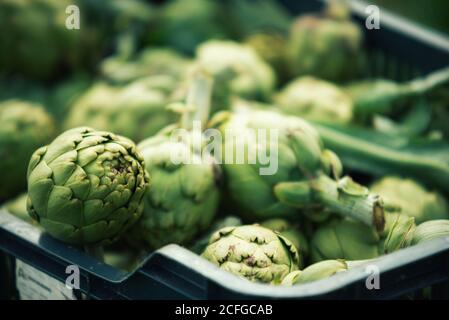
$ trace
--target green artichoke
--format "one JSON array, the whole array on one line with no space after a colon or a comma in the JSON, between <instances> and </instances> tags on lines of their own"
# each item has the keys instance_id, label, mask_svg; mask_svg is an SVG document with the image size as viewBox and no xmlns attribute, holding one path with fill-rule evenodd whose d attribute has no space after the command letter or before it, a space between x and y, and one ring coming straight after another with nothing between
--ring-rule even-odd
<instances>
[{"instance_id":1,"label":"green artichoke","mask_svg":"<svg viewBox=\"0 0 449 320\"><path fill-rule=\"evenodd\" d=\"M353 104L350 97L338 87L331 83L308 76L304 76L297 79L286 86L275 98L276 105L284 112L290 114L299 116L309 120L322 122L341 123L348 123L352 120Z\"/></svg>"},{"instance_id":2,"label":"green artichoke","mask_svg":"<svg viewBox=\"0 0 449 320\"><path fill-rule=\"evenodd\" d=\"M152 37L157 42L171 47L183 53L192 54L197 46L201 43L212 38L225 38L227 33L221 20L221 2L210 0L192 0L188 1L180 0L174 0L168 2L163 6L159 16L157 28L153 31Z\"/></svg>"},{"instance_id":3,"label":"green artichoke","mask_svg":"<svg viewBox=\"0 0 449 320\"><path fill-rule=\"evenodd\" d=\"M332 81L338 81L351 79L357 74L363 37L360 27L356 24L345 18L337 18L333 17L305 15L300 17L292 24L287 50L290 68L293 77L304 75L309 75Z\"/></svg>"},{"instance_id":4,"label":"green artichoke","mask_svg":"<svg viewBox=\"0 0 449 320\"><path fill-rule=\"evenodd\" d=\"M447 202L443 196L437 192L432 192L428 191L421 185L410 179L401 178L392 176L388 176L377 181L371 186L371 190L381 196L385 200L385 205L402 213L411 217L414 217L417 224L430 220L441 219L449 219L449 208Z\"/></svg>"},{"instance_id":5,"label":"green artichoke","mask_svg":"<svg viewBox=\"0 0 449 320\"><path fill-rule=\"evenodd\" d=\"M445 237L449 235L449 220L433 220L429 221L419 224L415 229L411 243L413 245L441 237Z\"/></svg>"},{"instance_id":6,"label":"green artichoke","mask_svg":"<svg viewBox=\"0 0 449 320\"><path fill-rule=\"evenodd\" d=\"M80 126L92 126L99 130L106 130L129 137L135 141L139 141L154 134L167 125L173 122L176 118L174 113L166 108L167 104L170 100L170 93L176 85L176 81L172 78L167 76L154 76L138 80L124 87L115 87L102 83L97 83L75 101L71 107L64 124L64 128L68 129Z\"/></svg>"},{"instance_id":7,"label":"green artichoke","mask_svg":"<svg viewBox=\"0 0 449 320\"><path fill-rule=\"evenodd\" d=\"M298 209L303 212L311 211L315 213L329 209L344 216L351 216L370 226L374 226L379 230L383 230L383 211L381 201L377 196L370 194L368 190L352 181L349 177L339 178L341 166L337 156L330 151L323 150L319 135L308 123L297 117L287 116L271 111L241 109L233 113L225 112L218 114L211 120L210 126L220 129L224 138L224 145L218 160L223 164L228 191L247 219L254 221L271 218L297 218ZM265 130L265 134L259 134L253 130Z\"/></svg>"},{"instance_id":8,"label":"green artichoke","mask_svg":"<svg viewBox=\"0 0 449 320\"><path fill-rule=\"evenodd\" d=\"M335 274L340 272L347 271L348 267L347 263L343 260L325 260L313 264L309 266L303 270L297 270L290 273L282 280L282 285L289 285L302 284L323 279L330 277Z\"/></svg>"},{"instance_id":9,"label":"green artichoke","mask_svg":"<svg viewBox=\"0 0 449 320\"><path fill-rule=\"evenodd\" d=\"M384 233L382 236L382 239L380 243L380 247L381 253L389 253L410 246L416 228L415 221L414 217L411 217L404 214L393 213L389 213L385 215L386 219L386 223Z\"/></svg>"},{"instance_id":10,"label":"green artichoke","mask_svg":"<svg viewBox=\"0 0 449 320\"><path fill-rule=\"evenodd\" d=\"M379 246L380 240L380 235L370 228L350 219L344 219L342 220L333 220L321 226L314 234L310 243L312 261L316 262L331 259L359 260L370 259L379 256L380 252Z\"/></svg>"},{"instance_id":11,"label":"green artichoke","mask_svg":"<svg viewBox=\"0 0 449 320\"><path fill-rule=\"evenodd\" d=\"M261 223L261 226L270 229L279 233L290 241L297 249L300 253L301 258L308 257L309 251L308 243L306 238L297 226L294 225L283 219L270 219Z\"/></svg>"},{"instance_id":12,"label":"green artichoke","mask_svg":"<svg viewBox=\"0 0 449 320\"><path fill-rule=\"evenodd\" d=\"M267 100L271 95L276 83L275 75L272 69L250 46L230 41L225 41L211 40L199 46L196 53L196 64L202 69L213 76L215 83L212 98L212 103L213 111L230 108L230 98L233 96L259 100Z\"/></svg>"},{"instance_id":13,"label":"green artichoke","mask_svg":"<svg viewBox=\"0 0 449 320\"><path fill-rule=\"evenodd\" d=\"M65 131L48 145L37 149L31 158L28 169L28 193L27 208L30 215L52 236L67 243L79 245L90 245L112 243L129 227L137 221L143 210L143 197L149 178L144 168L144 163L133 142L128 139L109 132L98 131L85 127Z\"/></svg>"},{"instance_id":14,"label":"green artichoke","mask_svg":"<svg viewBox=\"0 0 449 320\"><path fill-rule=\"evenodd\" d=\"M130 233L131 242L142 242L150 249L156 249L166 244L175 243L182 245L187 245L199 234L209 228L215 216L219 200L218 182L220 174L220 170L212 157L203 153L202 146L197 146L194 141L197 133L202 135L191 128L191 120L205 120L209 109L211 89L211 80L203 74L198 74L191 85L186 103L180 106L184 109L180 124L167 127L158 134L141 142L138 147L146 163L146 169L152 177L153 187L147 191L144 198L145 204L144 214ZM181 136L177 136L181 131L186 132Z\"/></svg>"},{"instance_id":15,"label":"green artichoke","mask_svg":"<svg viewBox=\"0 0 449 320\"><path fill-rule=\"evenodd\" d=\"M0 184L0 201L10 197L25 189L26 185L26 168L29 160L33 152L39 147L47 143L52 139L55 132L55 127L53 119L45 111L41 105L20 100L9 100L0 103L0 155L1 161L0 168L2 171L2 178Z\"/></svg>"},{"instance_id":16,"label":"green artichoke","mask_svg":"<svg viewBox=\"0 0 449 320\"><path fill-rule=\"evenodd\" d=\"M209 245L202 254L202 256L222 269L246 278L252 281L257 281L266 283L279 284L288 273L298 269L299 260L299 256L298 252L292 243L280 234L258 225L244 225L246 226L224 228L213 234L209 241Z\"/></svg>"},{"instance_id":17,"label":"green artichoke","mask_svg":"<svg viewBox=\"0 0 449 320\"><path fill-rule=\"evenodd\" d=\"M102 76L107 80L113 83L120 84L126 84L141 78L157 75L157 76L164 75L172 77L175 79L182 79L186 73L190 64L190 60L173 50L168 48L150 48L142 51L136 57L125 59L119 55L108 58L103 61L100 67Z\"/></svg>"},{"instance_id":18,"label":"green artichoke","mask_svg":"<svg viewBox=\"0 0 449 320\"><path fill-rule=\"evenodd\" d=\"M244 42L254 49L260 57L268 63L276 72L277 78L280 80L286 80L288 76L288 67L286 59L286 46L287 40L279 33L269 32L264 33L260 32L261 33L256 33L246 38Z\"/></svg>"},{"instance_id":19,"label":"green artichoke","mask_svg":"<svg viewBox=\"0 0 449 320\"><path fill-rule=\"evenodd\" d=\"M236 216L228 216L218 220L207 230L206 234L197 239L194 243L189 249L195 253L200 254L204 251L208 244L209 240L213 233L221 229L226 227L241 226L242 222L240 218Z\"/></svg>"}]
</instances>

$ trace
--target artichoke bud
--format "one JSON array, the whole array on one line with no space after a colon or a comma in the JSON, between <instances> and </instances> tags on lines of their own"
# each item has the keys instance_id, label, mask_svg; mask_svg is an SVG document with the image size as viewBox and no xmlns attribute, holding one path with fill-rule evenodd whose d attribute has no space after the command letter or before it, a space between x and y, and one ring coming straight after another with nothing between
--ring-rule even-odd
<instances>
[{"instance_id":1,"label":"artichoke bud","mask_svg":"<svg viewBox=\"0 0 449 320\"><path fill-rule=\"evenodd\" d=\"M332 151L328 149L324 149L321 155L321 160L323 169L325 173L337 180L340 178L343 172L343 167L341 162L338 156Z\"/></svg>"},{"instance_id":2,"label":"artichoke bud","mask_svg":"<svg viewBox=\"0 0 449 320\"><path fill-rule=\"evenodd\" d=\"M386 226L385 231L387 235L383 242L383 252L388 253L410 246L416 226L415 223L414 218L403 214L397 214L391 213L386 215Z\"/></svg>"},{"instance_id":3,"label":"artichoke bud","mask_svg":"<svg viewBox=\"0 0 449 320\"><path fill-rule=\"evenodd\" d=\"M444 197L437 192L433 192L426 190L423 186L412 180L392 176L386 177L376 182L371 186L371 190L379 194L384 200L387 208L391 211L396 211L414 218L417 224L430 220L449 218L449 207Z\"/></svg>"},{"instance_id":4,"label":"artichoke bud","mask_svg":"<svg viewBox=\"0 0 449 320\"><path fill-rule=\"evenodd\" d=\"M348 270L348 266L346 262L340 259L341 260L326 260L315 263L300 271L294 271L290 273L286 276L282 282L282 285L289 285L302 284L323 279L333 276L334 274Z\"/></svg>"},{"instance_id":5,"label":"artichoke bud","mask_svg":"<svg viewBox=\"0 0 449 320\"><path fill-rule=\"evenodd\" d=\"M107 244L115 241L132 225L137 221L143 211L143 196L150 179L144 168L144 163L133 142L126 138L107 132L83 127L69 130L61 134L47 146L36 150L31 159L28 169L28 198L27 203L28 211L50 235L64 242L79 245Z\"/></svg>"},{"instance_id":6,"label":"artichoke bud","mask_svg":"<svg viewBox=\"0 0 449 320\"><path fill-rule=\"evenodd\" d=\"M412 243L413 245L441 237L447 237L449 234L449 220L443 219L438 220L433 220L422 223L417 226L413 235Z\"/></svg>"},{"instance_id":7,"label":"artichoke bud","mask_svg":"<svg viewBox=\"0 0 449 320\"><path fill-rule=\"evenodd\" d=\"M300 169L305 175L313 175L316 171L320 169L321 163L320 164L322 150L320 145L305 131L301 129L287 129L287 137L290 146L296 157L297 162Z\"/></svg>"},{"instance_id":8,"label":"artichoke bud","mask_svg":"<svg viewBox=\"0 0 449 320\"><path fill-rule=\"evenodd\" d=\"M202 256L222 269L243 277L253 281L276 284L280 284L284 277L289 273L298 269L299 259L299 254L295 247L289 240L277 233L269 229L256 225L246 225L244 226L223 228L215 233L211 238L208 246L202 254Z\"/></svg>"}]
</instances>

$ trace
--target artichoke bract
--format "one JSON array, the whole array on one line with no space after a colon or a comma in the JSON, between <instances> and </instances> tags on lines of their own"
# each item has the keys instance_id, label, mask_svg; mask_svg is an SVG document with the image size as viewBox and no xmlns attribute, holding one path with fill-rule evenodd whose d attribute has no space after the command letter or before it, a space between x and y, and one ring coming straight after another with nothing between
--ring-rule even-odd
<instances>
[{"instance_id":1,"label":"artichoke bract","mask_svg":"<svg viewBox=\"0 0 449 320\"><path fill-rule=\"evenodd\" d=\"M213 76L215 84L212 96L212 111L229 108L231 96L236 96L250 99L265 100L269 98L275 86L276 81L274 72L270 66L258 55L254 49L249 46L230 41L210 40L200 45L197 50L196 55L196 64L205 71Z\"/></svg>"},{"instance_id":2,"label":"artichoke bract","mask_svg":"<svg viewBox=\"0 0 449 320\"><path fill-rule=\"evenodd\" d=\"M4 200L18 193L26 188L26 169L30 158L34 151L41 146L51 141L55 133L55 125L51 116L43 109L42 105L21 100L8 100L0 103L0 168L2 171L2 177L0 183L0 200Z\"/></svg>"},{"instance_id":3,"label":"artichoke bract","mask_svg":"<svg viewBox=\"0 0 449 320\"><path fill-rule=\"evenodd\" d=\"M371 187L372 191L377 193L384 199L386 207L389 207L411 217L414 217L417 224L430 220L441 219L445 219L449 218L449 207L444 197L437 192L432 192L428 191L420 184L410 179L392 176L388 176L376 181Z\"/></svg>"},{"instance_id":4,"label":"artichoke bract","mask_svg":"<svg viewBox=\"0 0 449 320\"><path fill-rule=\"evenodd\" d=\"M417 244L441 237L445 237L449 236L449 220L445 220L441 219L442 220L435 220L424 222L417 226L414 232L412 241L410 243L414 245Z\"/></svg>"},{"instance_id":5,"label":"artichoke bract","mask_svg":"<svg viewBox=\"0 0 449 320\"><path fill-rule=\"evenodd\" d=\"M282 285L289 285L302 284L323 279L330 277L335 274L340 272L347 271L348 267L347 263L343 260L325 260L313 264L309 266L303 270L297 270L292 272L285 277L282 282Z\"/></svg>"},{"instance_id":6,"label":"artichoke bract","mask_svg":"<svg viewBox=\"0 0 449 320\"><path fill-rule=\"evenodd\" d=\"M143 196L149 181L149 177L144 168L144 163L133 142L128 139L109 132L99 131L85 127L65 131L48 145L37 149L31 158L28 168L28 192L27 209L31 217L37 221L52 236L64 242L77 245L89 245L113 243L129 227L137 221L143 210Z\"/></svg>"},{"instance_id":7,"label":"artichoke bract","mask_svg":"<svg viewBox=\"0 0 449 320\"><path fill-rule=\"evenodd\" d=\"M123 87L117 87L111 86L105 83L97 83L75 101L71 107L63 126L68 129L80 126L91 126L101 130L107 130L130 138L136 141L139 141L158 132L160 129L173 122L176 118L174 113L166 108L167 104L170 99L171 90L175 87L176 81L170 77L161 75L140 79Z\"/></svg>"},{"instance_id":8,"label":"artichoke bract","mask_svg":"<svg viewBox=\"0 0 449 320\"><path fill-rule=\"evenodd\" d=\"M359 26L345 17L334 17L306 15L299 17L292 25L287 50L290 68L293 76L308 75L315 76L326 80L337 81L350 79L357 74L363 37Z\"/></svg>"},{"instance_id":9,"label":"artichoke bract","mask_svg":"<svg viewBox=\"0 0 449 320\"><path fill-rule=\"evenodd\" d=\"M392 213L388 213L385 215L386 219L386 223L384 233L382 236L381 244L380 248L382 253L388 253L410 246L416 227L414 218L404 214Z\"/></svg>"},{"instance_id":10,"label":"artichoke bract","mask_svg":"<svg viewBox=\"0 0 449 320\"><path fill-rule=\"evenodd\" d=\"M224 138L224 145L219 158L225 173L228 191L247 219L254 221L271 218L296 218L299 212L331 210L344 216L349 216L382 231L384 222L381 199L377 195L370 194L369 190L353 181L348 177L339 178L341 171L341 164L337 156L329 150L324 150L319 135L313 127L301 118L283 115L277 112L242 108L233 113L223 112L216 115L210 122L210 126L218 128Z\"/></svg>"},{"instance_id":11,"label":"artichoke bract","mask_svg":"<svg viewBox=\"0 0 449 320\"><path fill-rule=\"evenodd\" d=\"M266 283L279 284L288 273L298 269L299 261L299 255L297 250L289 240L277 233L269 229L256 225L246 225L244 226L223 228L212 235L208 246L203 253L202 256L222 269L251 280Z\"/></svg>"},{"instance_id":12,"label":"artichoke bract","mask_svg":"<svg viewBox=\"0 0 449 320\"><path fill-rule=\"evenodd\" d=\"M308 76L304 76L297 79L287 85L275 98L276 105L284 112L290 114L299 116L309 120L322 122L341 123L349 123L352 118L353 104L349 95L333 84L329 82Z\"/></svg>"}]
</instances>

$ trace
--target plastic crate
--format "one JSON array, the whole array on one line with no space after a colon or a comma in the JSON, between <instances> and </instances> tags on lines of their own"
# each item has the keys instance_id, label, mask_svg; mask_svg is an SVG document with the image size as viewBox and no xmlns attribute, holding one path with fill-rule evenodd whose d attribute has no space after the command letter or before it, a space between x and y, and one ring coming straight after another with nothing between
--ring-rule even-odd
<instances>
[{"instance_id":1,"label":"plastic crate","mask_svg":"<svg viewBox=\"0 0 449 320\"><path fill-rule=\"evenodd\" d=\"M168 245L147 256L145 260L132 272L125 272L104 264L74 247L69 246L52 238L38 229L0 209L0 256L2 251L7 256L1 257L0 266L13 264L12 270L18 270L13 265L19 261L24 263L63 283L67 277L66 268L70 265L77 265L80 270L80 291L86 297L96 299L176 299L180 298L195 299L332 299L378 299L395 298L438 283L435 292L445 296L448 290L444 280L449 279L449 238L441 238L380 257L374 262L380 273L380 289L367 289L366 283L367 275L365 267L361 266L326 279L298 286L289 287L271 286L250 282L223 271L186 249L176 245ZM382 56L381 63L373 65L372 75L384 75L388 72L388 77L399 79L406 78L416 73L426 73L449 64L449 40L445 37L429 31L382 11L381 16L381 29L368 31L365 36L366 42L374 54ZM295 14L321 9L322 3L315 1L280 1ZM350 2L351 7L355 20L362 24L365 20L365 9L367 5L359 2ZM388 61L401 61L407 71L390 71Z\"/></svg>"}]
</instances>

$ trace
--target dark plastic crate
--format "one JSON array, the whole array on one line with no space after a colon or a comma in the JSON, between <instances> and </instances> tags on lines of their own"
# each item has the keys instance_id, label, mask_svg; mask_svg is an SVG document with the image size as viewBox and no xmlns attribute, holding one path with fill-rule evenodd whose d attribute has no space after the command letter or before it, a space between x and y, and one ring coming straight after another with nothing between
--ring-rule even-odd
<instances>
[{"instance_id":1,"label":"dark plastic crate","mask_svg":"<svg viewBox=\"0 0 449 320\"><path fill-rule=\"evenodd\" d=\"M132 272L128 273L107 265L77 249L52 238L38 229L0 209L0 250L7 254L9 262L19 259L52 277L64 282L67 276L65 270L68 265L78 265L81 272L80 291L88 297L95 299L176 299L180 298L195 299L336 299L383 299L400 297L415 292L419 289L437 284L435 292L447 297L448 287L443 281L449 279L449 238L441 238L380 257L374 264L380 269L380 289L367 290L365 283L367 276L363 265L350 271L338 274L330 278L298 286L286 287L265 285L250 282L223 271L186 249L176 245L168 245L151 254ZM449 65L449 42L448 38L396 17L382 9L381 18L381 30L366 31L365 38L368 47L371 51L384 56L383 62L390 60L412 66L407 74L388 74L390 78L400 79L409 77L417 73L425 73ZM322 5L321 1L281 1L293 14L319 10ZM364 9L368 5L358 2L350 2L354 19L363 25L365 19ZM385 75L385 65L375 65L374 74Z\"/></svg>"}]
</instances>

